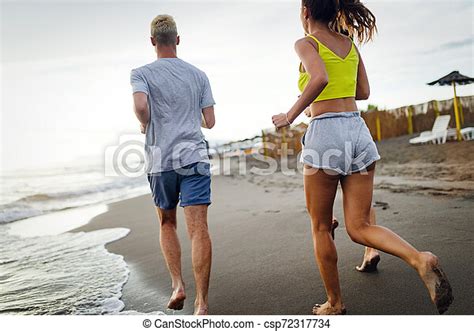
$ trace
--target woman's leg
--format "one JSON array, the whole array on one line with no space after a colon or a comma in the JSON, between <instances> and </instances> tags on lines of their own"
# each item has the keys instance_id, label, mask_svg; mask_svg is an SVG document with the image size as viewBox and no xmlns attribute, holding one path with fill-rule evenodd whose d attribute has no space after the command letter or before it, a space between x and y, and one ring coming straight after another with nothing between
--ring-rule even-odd
<instances>
[{"instance_id":1,"label":"woman's leg","mask_svg":"<svg viewBox=\"0 0 474 331\"><path fill-rule=\"evenodd\" d=\"M377 249L396 256L402 259L415 269L421 277L430 293L431 299L437 306L439 312L443 313L452 302L452 295L451 288L447 279L438 263L438 258L429 252L420 252L396 234L388 229L377 225L370 225L370 212L372 200L373 182L375 167L375 163L368 168L368 173L364 174L360 173L354 174L341 179L341 184L343 191L343 199L346 228L351 239L357 243Z\"/></svg>"},{"instance_id":2,"label":"woman's leg","mask_svg":"<svg viewBox=\"0 0 474 331\"><path fill-rule=\"evenodd\" d=\"M420 262L420 253L412 246L390 230L380 226L370 224L370 213L372 201L373 183L375 168L375 164L370 167L367 173L358 173L347 176L341 179L341 184L343 192L343 200L346 228L349 235L353 241L366 246L378 249L401 258L415 269Z\"/></svg>"},{"instance_id":3,"label":"woman's leg","mask_svg":"<svg viewBox=\"0 0 474 331\"><path fill-rule=\"evenodd\" d=\"M355 267L357 271L361 272L365 272L369 273L377 271L377 266L380 261L380 256L377 250L373 248L366 246L364 252L363 260L360 266ZM335 238L335 231L339 224L335 216L333 216L332 227L331 234L334 241ZM369 221L371 225L376 225L375 209L371 208L370 215L370 219Z\"/></svg>"},{"instance_id":4,"label":"woman's leg","mask_svg":"<svg viewBox=\"0 0 474 331\"><path fill-rule=\"evenodd\" d=\"M333 205L339 180L339 175L330 175L321 170L318 170L305 166L304 173L304 183L307 207L309 213L311 218L313 242L315 255L321 276L324 283L328 299L328 302L320 307L315 307L312 313L323 314L341 314L344 308L342 302L338 276L337 261L337 253L331 233L332 229L332 217Z\"/></svg>"},{"instance_id":5,"label":"woman's leg","mask_svg":"<svg viewBox=\"0 0 474 331\"><path fill-rule=\"evenodd\" d=\"M373 272L377 271L377 266L380 260L380 256L377 250L371 247L366 246L364 254L362 263L360 266L356 266L356 270L360 272ZM370 214L369 221L370 225L376 225L376 220L375 211L373 207L370 210Z\"/></svg>"}]
</instances>

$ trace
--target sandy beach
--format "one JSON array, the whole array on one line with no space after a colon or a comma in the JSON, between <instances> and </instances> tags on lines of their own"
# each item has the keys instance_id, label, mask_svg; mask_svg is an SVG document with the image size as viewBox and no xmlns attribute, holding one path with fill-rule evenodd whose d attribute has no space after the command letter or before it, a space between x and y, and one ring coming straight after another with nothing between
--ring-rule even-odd
<instances>
[{"instance_id":1,"label":"sandy beach","mask_svg":"<svg viewBox=\"0 0 474 331\"><path fill-rule=\"evenodd\" d=\"M268 176L247 175L213 176L213 201L209 214L209 223L213 244L213 261L210 292L210 313L215 314L310 314L312 305L325 301L324 289L313 257L309 218L306 212L301 175L285 176L279 172ZM421 250L430 250L439 256L453 287L455 300L447 314L470 314L474 313L472 277L474 273L474 232L472 224L474 146L472 142L450 143L440 146L407 146L407 137L388 140L378 145L383 159L380 163L374 195L378 223L394 230ZM130 269L130 278L122 290L125 309L143 312L160 311L170 314L175 313L165 309L170 291L170 280L159 246L159 227L150 195L145 195L108 205L109 211L96 217L88 224L73 231L89 231L105 228L123 227L132 230L125 238L107 245L109 251L123 256ZM343 224L341 192L338 192L334 210L341 224L335 234L339 255L339 269L344 298L349 314L438 314L416 272L398 259L382 253L378 272L374 274L360 274L354 268L361 260L364 248L350 241ZM194 292L189 243L182 210L178 210L178 229L182 244L183 273L188 297L184 310L176 314L190 314L193 310Z\"/></svg>"}]
</instances>

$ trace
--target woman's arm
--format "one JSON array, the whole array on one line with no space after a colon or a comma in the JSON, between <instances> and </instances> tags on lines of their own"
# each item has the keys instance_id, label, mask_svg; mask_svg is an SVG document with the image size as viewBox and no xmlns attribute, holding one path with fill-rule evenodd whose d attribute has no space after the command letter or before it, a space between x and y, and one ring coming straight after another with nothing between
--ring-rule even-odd
<instances>
[{"instance_id":1,"label":"woman's arm","mask_svg":"<svg viewBox=\"0 0 474 331\"><path fill-rule=\"evenodd\" d=\"M359 58L358 72L357 79L356 97L354 98L357 100L366 100L369 98L370 94L370 87L365 67L364 63L361 56L359 52L356 47Z\"/></svg>"},{"instance_id":2,"label":"woman's arm","mask_svg":"<svg viewBox=\"0 0 474 331\"><path fill-rule=\"evenodd\" d=\"M318 96L328 84L328 77L324 63L315 47L307 38L299 39L295 44L295 49L306 71L310 75L310 79L302 94L288 113L284 113L271 117L276 127L283 127L288 125L294 121Z\"/></svg>"}]
</instances>

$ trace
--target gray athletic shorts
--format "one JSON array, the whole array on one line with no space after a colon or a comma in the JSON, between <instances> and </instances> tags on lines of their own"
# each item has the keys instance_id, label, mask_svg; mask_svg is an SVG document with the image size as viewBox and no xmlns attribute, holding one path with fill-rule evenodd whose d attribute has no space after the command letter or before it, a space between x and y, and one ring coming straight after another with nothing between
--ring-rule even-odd
<instances>
[{"instance_id":1,"label":"gray athletic shorts","mask_svg":"<svg viewBox=\"0 0 474 331\"><path fill-rule=\"evenodd\" d=\"M301 156L301 162L314 168L321 169L331 170L343 175L349 175L352 173L361 172L374 162L380 159L375 143L364 121L361 117L359 112L341 112L339 113L326 113L312 118L306 132L302 138L303 150Z\"/></svg>"}]
</instances>

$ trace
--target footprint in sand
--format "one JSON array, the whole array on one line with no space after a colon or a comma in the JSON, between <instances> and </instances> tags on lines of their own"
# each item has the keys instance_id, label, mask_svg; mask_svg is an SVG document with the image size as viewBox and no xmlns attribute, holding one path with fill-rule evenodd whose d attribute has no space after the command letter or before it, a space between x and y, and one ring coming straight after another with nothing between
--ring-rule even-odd
<instances>
[{"instance_id":1,"label":"footprint in sand","mask_svg":"<svg viewBox=\"0 0 474 331\"><path fill-rule=\"evenodd\" d=\"M279 210L266 210L265 213L278 213L281 211Z\"/></svg>"},{"instance_id":2,"label":"footprint in sand","mask_svg":"<svg viewBox=\"0 0 474 331\"><path fill-rule=\"evenodd\" d=\"M389 208L390 207L388 203L386 202L379 201L375 201L375 204L374 202L373 207L378 208L376 207L381 207L383 211L384 210L385 210Z\"/></svg>"}]
</instances>

